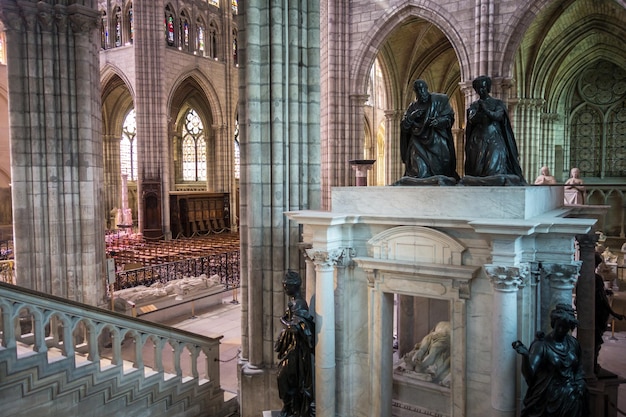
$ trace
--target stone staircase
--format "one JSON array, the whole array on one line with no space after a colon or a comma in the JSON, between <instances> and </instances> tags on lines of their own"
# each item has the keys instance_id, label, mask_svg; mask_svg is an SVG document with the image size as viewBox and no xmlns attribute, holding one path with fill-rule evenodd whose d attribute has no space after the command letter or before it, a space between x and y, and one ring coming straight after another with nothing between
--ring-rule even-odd
<instances>
[{"instance_id":1,"label":"stone staircase","mask_svg":"<svg viewBox=\"0 0 626 417\"><path fill-rule=\"evenodd\" d=\"M219 338L210 338L25 289L0 282L0 393L1 415L14 417L75 416L95 417L112 416L224 417L237 415L237 398L223 391L219 383Z\"/></svg>"}]
</instances>

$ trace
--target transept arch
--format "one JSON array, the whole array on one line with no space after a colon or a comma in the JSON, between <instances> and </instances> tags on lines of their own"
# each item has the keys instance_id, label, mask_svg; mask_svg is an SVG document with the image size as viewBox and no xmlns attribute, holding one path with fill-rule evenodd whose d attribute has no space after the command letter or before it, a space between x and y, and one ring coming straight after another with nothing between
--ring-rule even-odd
<instances>
[{"instance_id":1,"label":"transept arch","mask_svg":"<svg viewBox=\"0 0 626 417\"><path fill-rule=\"evenodd\" d=\"M168 100L168 111L170 123L170 136L168 142L170 158L170 179L175 189L220 192L229 191L229 182L231 178L230 168L234 157L234 140L226 135L226 123L223 106L219 102L217 93L209 80L195 69L182 75L173 83ZM206 142L206 181L191 183L183 179L182 156L183 150L182 146L184 122L188 109L195 109L202 123Z\"/></svg>"},{"instance_id":2,"label":"transept arch","mask_svg":"<svg viewBox=\"0 0 626 417\"><path fill-rule=\"evenodd\" d=\"M102 134L104 150L104 172L105 210L108 229L114 229L117 225L117 211L122 208L122 185L120 159L120 145L124 120L128 114L134 107L134 94L131 86L123 72L113 66L109 65L101 71L101 88ZM126 191L133 219L138 219L137 192L136 183L132 183Z\"/></svg>"},{"instance_id":3,"label":"transept arch","mask_svg":"<svg viewBox=\"0 0 626 417\"><path fill-rule=\"evenodd\" d=\"M432 24L443 33L450 43L459 62L461 74L461 79L465 79L470 67L469 53L464 39L458 29L462 26L455 16L435 1L426 1L422 6L406 5L397 9L391 9L373 25L373 29L365 34L359 50L355 53L356 58L350 72L350 78L353 82L352 91L365 91L369 75L369 71L376 57L382 49L383 45L391 34L403 25L412 20L423 20Z\"/></svg>"},{"instance_id":4,"label":"transept arch","mask_svg":"<svg viewBox=\"0 0 626 417\"><path fill-rule=\"evenodd\" d=\"M463 152L462 129L464 117L464 97L460 87L464 65L469 65L468 56L454 17L450 15L439 7L433 5L433 9L428 11L415 6L406 6L378 20L383 23L375 25L373 30L366 34L361 48L357 53L357 60L351 70L352 90L356 93L370 90L366 84L370 82L372 65L377 61L382 74L385 100L381 113L385 113L386 122L383 156L375 150L370 152L371 156L382 162L374 169L384 171L384 175L378 172L372 172L371 178L377 178L376 183L392 183L401 177L402 167L398 146L400 120L409 103L415 99L415 93L412 86L415 79L421 78L427 81L430 91L448 94L456 116L455 123L457 156L457 164L462 165ZM372 136L377 136L379 131L378 123L371 127Z\"/></svg>"}]
</instances>

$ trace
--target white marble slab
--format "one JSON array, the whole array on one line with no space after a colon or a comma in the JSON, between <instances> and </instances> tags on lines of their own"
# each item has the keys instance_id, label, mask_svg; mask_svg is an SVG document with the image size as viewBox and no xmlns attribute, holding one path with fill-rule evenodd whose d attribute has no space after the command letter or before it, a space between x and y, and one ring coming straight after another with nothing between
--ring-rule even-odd
<instances>
[{"instance_id":1,"label":"white marble slab","mask_svg":"<svg viewBox=\"0 0 626 417\"><path fill-rule=\"evenodd\" d=\"M414 216L419 217L470 219L529 219L563 206L563 187L537 186L516 187L466 186L439 187L433 186L385 186L383 187L337 187L332 189L332 212L338 212L365 215Z\"/></svg>"}]
</instances>

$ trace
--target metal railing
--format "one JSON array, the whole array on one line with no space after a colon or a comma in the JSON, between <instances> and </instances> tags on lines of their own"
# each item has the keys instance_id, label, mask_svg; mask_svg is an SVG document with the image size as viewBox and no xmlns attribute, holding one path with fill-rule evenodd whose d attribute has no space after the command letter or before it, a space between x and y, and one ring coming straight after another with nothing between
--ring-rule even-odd
<instances>
[{"instance_id":1,"label":"metal railing","mask_svg":"<svg viewBox=\"0 0 626 417\"><path fill-rule=\"evenodd\" d=\"M202 275L209 277L216 275L220 276L220 283L225 285L225 290L229 290L240 286L240 250L217 254L211 254L206 256L182 260L117 272L114 290L119 290L134 287L140 285L149 286L158 282L165 284L170 281L187 277L198 277Z\"/></svg>"}]
</instances>

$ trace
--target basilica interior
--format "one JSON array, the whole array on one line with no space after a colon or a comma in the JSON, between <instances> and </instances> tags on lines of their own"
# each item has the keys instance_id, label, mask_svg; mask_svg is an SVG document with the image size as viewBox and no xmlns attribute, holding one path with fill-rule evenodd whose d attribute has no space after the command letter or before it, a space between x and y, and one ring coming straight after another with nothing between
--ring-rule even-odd
<instances>
[{"instance_id":1,"label":"basilica interior","mask_svg":"<svg viewBox=\"0 0 626 417\"><path fill-rule=\"evenodd\" d=\"M593 251L604 256L603 275L617 310L626 312L624 209L626 204L626 4L623 0L350 0L267 3L261 0L8 0L0 2L0 282L0 398L14 416L93 411L94 415L223 416L258 416L282 406L276 386L277 357L274 348L287 302L282 282L287 269L298 271L316 321L316 403L318 416L519 416L526 388L511 341L531 342L536 331L550 331L550 309L558 303L577 303L583 359L595 415L618 416L618 392L626 371L610 368L599 378L593 364L593 305L576 298L576 287L592 291ZM452 130L458 176L465 176L467 110L477 97L471 82L482 74L492 78L491 95L505 103L519 152L519 164L528 185L519 187L393 186L405 170L400 150L401 119L415 96L413 81L423 79L431 92L447 95L454 114ZM214 305L224 293L241 305L241 339L235 396L220 388L219 339L164 326L177 314ZM398 369L397 361L443 322L451 323L449 361L454 373L434 381ZM566 188L576 167L582 190L571 199Z\"/></svg>"}]
</instances>

